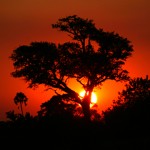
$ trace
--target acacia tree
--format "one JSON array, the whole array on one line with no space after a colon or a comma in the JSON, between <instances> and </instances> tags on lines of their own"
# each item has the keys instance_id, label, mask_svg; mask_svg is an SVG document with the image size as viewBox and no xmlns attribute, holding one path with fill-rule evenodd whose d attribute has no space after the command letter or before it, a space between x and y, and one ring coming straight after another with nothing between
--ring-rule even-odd
<instances>
[{"instance_id":1,"label":"acacia tree","mask_svg":"<svg viewBox=\"0 0 150 150\"><path fill-rule=\"evenodd\" d=\"M69 42L65 42L61 44L56 44L52 42L33 42L29 45L24 45L20 46L15 49L10 57L14 63L13 63L15 71L11 73L13 77L22 78L29 83L29 87L31 88L41 84L43 84L54 90L58 93L57 89L61 90L68 96L67 99L81 104L84 115L87 120L91 119L90 118L90 104L91 94L94 88L98 86L101 86L103 82L109 79L117 81L124 81L128 79L128 71L123 69L122 67L125 63L126 59L132 54L133 50L132 46L129 40L123 37L116 33L112 32L105 32L102 28L97 28L93 22L93 20L80 18L79 16L75 15L71 16L68 16L64 18L60 18L55 24L52 24L52 28L58 29L59 31L66 32L71 38ZM74 79L83 86L86 94L82 100L80 98L78 93L73 89L68 86L68 80Z\"/></svg>"}]
</instances>

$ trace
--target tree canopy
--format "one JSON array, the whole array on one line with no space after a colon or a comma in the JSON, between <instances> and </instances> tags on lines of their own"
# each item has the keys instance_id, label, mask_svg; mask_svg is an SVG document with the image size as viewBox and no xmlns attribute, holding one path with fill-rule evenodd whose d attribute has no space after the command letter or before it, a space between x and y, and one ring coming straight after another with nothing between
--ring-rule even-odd
<instances>
[{"instance_id":1,"label":"tree canopy","mask_svg":"<svg viewBox=\"0 0 150 150\"><path fill-rule=\"evenodd\" d=\"M120 132L128 133L127 130L133 132L140 134L141 131L142 135L144 133L149 134L150 116L150 80L147 75L146 78L139 77L135 78L131 78L127 84L125 85L125 89L124 89L120 92L117 100L114 100L114 102L112 106L112 108L110 108L104 112L103 112L105 123L115 131L118 129L116 128L120 129Z\"/></svg>"},{"instance_id":2,"label":"tree canopy","mask_svg":"<svg viewBox=\"0 0 150 150\"><path fill-rule=\"evenodd\" d=\"M90 102L91 94L94 88L101 85L105 81L109 79L117 81L124 81L129 79L128 72L127 70L123 69L123 65L124 65L127 58L132 55L133 49L131 42L128 39L121 36L117 33L111 32L107 32L100 28L97 28L92 20L82 18L76 15L72 15L64 18L60 18L55 24L52 24L52 28L54 28L60 31L67 33L71 38L71 40L63 43L64 44L58 44L51 42L33 42L28 45L23 45L16 48L13 52L10 57L13 63L15 70L11 73L13 77L22 78L29 83L29 87L34 87L38 85L43 84L53 90L58 94L57 88L66 94L67 94L67 98L70 100L81 104L83 111L84 115L88 118L90 118ZM72 89L68 86L68 82L70 79L74 79L83 86L86 93L83 99L81 100L78 93L77 94L76 89Z\"/></svg>"},{"instance_id":3,"label":"tree canopy","mask_svg":"<svg viewBox=\"0 0 150 150\"><path fill-rule=\"evenodd\" d=\"M26 107L28 99L24 93L22 92L17 92L15 97L14 98L14 102L17 106L19 102L20 105L21 113L23 116L23 103Z\"/></svg>"}]
</instances>

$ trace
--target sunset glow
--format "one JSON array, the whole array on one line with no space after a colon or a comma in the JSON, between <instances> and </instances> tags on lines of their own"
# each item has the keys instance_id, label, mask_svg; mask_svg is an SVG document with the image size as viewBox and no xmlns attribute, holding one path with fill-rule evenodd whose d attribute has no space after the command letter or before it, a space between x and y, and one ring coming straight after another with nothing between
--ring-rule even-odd
<instances>
[{"instance_id":1,"label":"sunset glow","mask_svg":"<svg viewBox=\"0 0 150 150\"><path fill-rule=\"evenodd\" d=\"M93 104L97 103L97 97L95 93L93 92L92 91L91 100L92 105ZM81 91L79 95L82 97L80 98L83 98L85 94L85 91Z\"/></svg>"},{"instance_id":2,"label":"sunset glow","mask_svg":"<svg viewBox=\"0 0 150 150\"><path fill-rule=\"evenodd\" d=\"M150 75L150 71L149 67L150 61L149 57L150 55L150 27L149 29L150 23L150 1L146 0L144 1L140 0L124 1L121 4L119 0L112 1L108 0L100 1L96 0L92 1L78 1L74 0L70 1L66 0L62 1L35 1L37 0L28 1L22 0L21 2L8 0L8 1L1 0L0 3L1 8L0 10L1 26L0 31L1 35L0 66L1 70L0 81L1 85L0 92L1 90L0 99L0 120L6 120L6 111L13 110L18 111L18 109L14 103L13 99L17 92L23 91L29 100L25 108L25 112L28 111L33 115L37 115L37 111L39 111L41 103L43 103L55 94L53 90L45 91L45 86L42 85L35 90L28 87L27 83L20 79L13 78L10 74L14 70L12 61L8 59L14 49L21 45L27 45L31 42L37 41L43 41L59 43L69 42L71 38L65 33L59 32L55 29L52 29L51 24L56 22L59 18L69 15L77 15L84 18L92 19L97 27L105 31L117 33L126 38L133 44L134 51L133 56L126 60L124 67L129 73L129 77L145 77L145 75ZM96 95L92 97L92 101L97 101L98 106L100 106L100 110L104 110L111 106L113 101L118 95L118 91L121 91L124 87L123 83L118 82L116 83L110 80L102 85L101 89L96 91ZM83 89L73 80L70 81L71 85L70 84L71 89L77 91L79 94ZM95 45L94 50L98 49Z\"/></svg>"}]
</instances>

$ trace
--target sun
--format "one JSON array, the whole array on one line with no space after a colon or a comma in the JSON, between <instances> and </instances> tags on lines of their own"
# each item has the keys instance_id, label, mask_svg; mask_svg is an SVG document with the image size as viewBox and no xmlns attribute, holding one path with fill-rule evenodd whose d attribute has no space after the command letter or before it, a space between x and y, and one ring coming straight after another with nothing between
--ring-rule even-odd
<instances>
[{"instance_id":1,"label":"sun","mask_svg":"<svg viewBox=\"0 0 150 150\"><path fill-rule=\"evenodd\" d=\"M92 104L96 104L97 102L97 97L95 93L93 91L91 97L91 102ZM82 91L78 94L82 97L80 98L84 97L85 93L85 91Z\"/></svg>"}]
</instances>

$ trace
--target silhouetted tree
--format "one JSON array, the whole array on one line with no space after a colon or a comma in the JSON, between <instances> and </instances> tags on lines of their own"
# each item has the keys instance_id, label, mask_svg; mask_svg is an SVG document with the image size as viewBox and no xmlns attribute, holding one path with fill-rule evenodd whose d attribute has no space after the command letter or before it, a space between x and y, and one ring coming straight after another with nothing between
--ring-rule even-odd
<instances>
[{"instance_id":1,"label":"silhouetted tree","mask_svg":"<svg viewBox=\"0 0 150 150\"><path fill-rule=\"evenodd\" d=\"M29 87L34 87L38 85L43 84L49 88L55 90L56 94L60 90L69 96L71 101L81 104L84 115L86 120L90 120L90 104L91 94L95 87L101 86L103 82L107 80L124 81L128 79L128 71L122 68L125 63L126 59L131 55L133 50L132 46L127 38L122 38L119 34L112 32L106 32L96 27L92 20L86 19L81 18L75 15L69 16L59 19L57 23L52 25L52 27L67 33L71 38L71 42L66 42L62 44L58 44L46 42L33 42L29 45L22 45L15 49L10 57L13 62L15 70L12 74L12 77L23 78L29 83ZM85 96L82 100L77 92L75 90L77 89L71 89L68 85L68 80L73 79L77 82L81 84L86 92Z\"/></svg>"},{"instance_id":2,"label":"silhouetted tree","mask_svg":"<svg viewBox=\"0 0 150 150\"><path fill-rule=\"evenodd\" d=\"M84 116L80 105L78 103L71 101L67 95L68 94L64 94L62 95L55 95L49 100L41 104L41 109L42 110L38 111L38 117L41 118L45 117L51 119L49 118L53 118L52 117L57 119L60 118L64 119L64 117L67 121L67 119L71 120L75 119L74 120L82 118ZM96 109L97 107L96 103L91 109L91 119L94 120L100 120L100 113L99 115Z\"/></svg>"},{"instance_id":3,"label":"silhouetted tree","mask_svg":"<svg viewBox=\"0 0 150 150\"><path fill-rule=\"evenodd\" d=\"M148 134L150 122L150 79L149 81L148 76L145 77L147 78L139 78L130 79L129 83L125 85L125 89L120 92L119 93L118 99L113 102L112 108L109 108L107 111L103 112L104 116L104 119L107 125L112 126L112 127L126 132L127 131L135 130L137 132L135 133L143 132L144 134L145 130Z\"/></svg>"},{"instance_id":4,"label":"silhouetted tree","mask_svg":"<svg viewBox=\"0 0 150 150\"><path fill-rule=\"evenodd\" d=\"M58 117L64 118L62 117L68 118L66 117L71 118L72 118L76 115L78 115L82 114L81 110L80 113L78 108L81 108L78 103L73 102L67 99L70 98L65 94L62 95L55 95L49 100L41 104L41 109L42 110L38 111L39 118L41 115L41 117L45 116L49 118L55 117L59 118Z\"/></svg>"},{"instance_id":5,"label":"silhouetted tree","mask_svg":"<svg viewBox=\"0 0 150 150\"><path fill-rule=\"evenodd\" d=\"M28 99L24 93L22 92L17 92L15 97L14 98L14 102L16 105L20 104L20 106L22 117L24 115L23 112L23 103L26 107L27 104L26 103ZM18 108L19 108L19 107L18 106Z\"/></svg>"}]
</instances>

